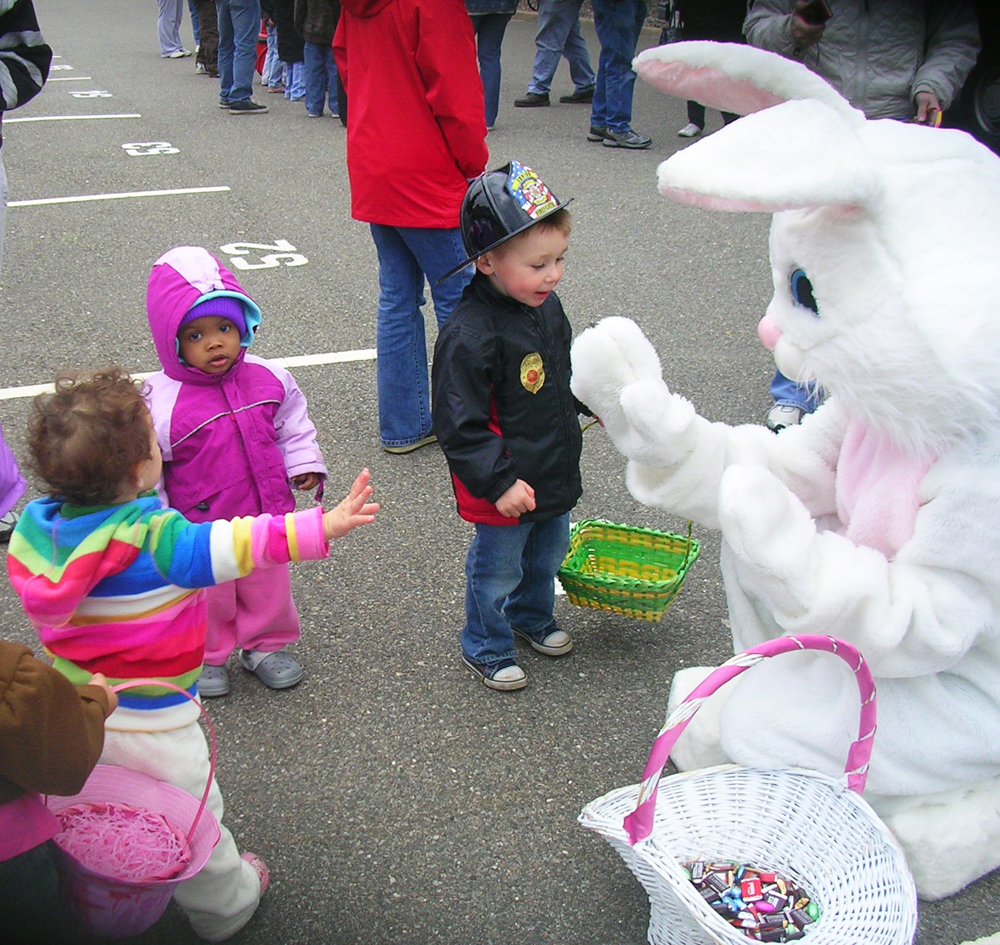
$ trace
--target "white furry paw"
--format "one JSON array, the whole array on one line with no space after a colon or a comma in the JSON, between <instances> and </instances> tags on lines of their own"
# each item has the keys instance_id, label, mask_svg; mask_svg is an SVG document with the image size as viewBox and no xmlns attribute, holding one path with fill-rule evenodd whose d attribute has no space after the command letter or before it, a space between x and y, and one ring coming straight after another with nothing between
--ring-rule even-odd
<instances>
[{"instance_id":1,"label":"white furry paw","mask_svg":"<svg viewBox=\"0 0 1000 945\"><path fill-rule=\"evenodd\" d=\"M780 616L796 616L804 610L803 592L811 549L816 537L815 524L802 502L764 466L734 465L725 471L720 481L719 498L719 514L720 528L727 543L741 562L741 580Z\"/></svg>"},{"instance_id":2,"label":"white furry paw","mask_svg":"<svg viewBox=\"0 0 1000 945\"><path fill-rule=\"evenodd\" d=\"M649 466L662 467L672 465L691 449L689 432L696 415L693 406L681 396L671 394L660 373L660 363L655 351L636 324L623 317L610 317L582 333L572 345L572 389L574 394L598 416L620 452L628 458Z\"/></svg>"}]
</instances>

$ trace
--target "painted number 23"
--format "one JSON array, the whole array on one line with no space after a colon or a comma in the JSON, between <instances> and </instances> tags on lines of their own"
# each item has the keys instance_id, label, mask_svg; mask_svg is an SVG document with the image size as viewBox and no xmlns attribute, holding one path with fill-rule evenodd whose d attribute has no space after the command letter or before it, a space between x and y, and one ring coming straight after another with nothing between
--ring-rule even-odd
<instances>
[{"instance_id":1,"label":"painted number 23","mask_svg":"<svg viewBox=\"0 0 1000 945\"><path fill-rule=\"evenodd\" d=\"M283 265L290 267L305 265L309 260L303 255L294 251L296 247L286 240L278 239L272 244L264 244L245 242L227 244L221 247L221 252L233 257L231 261L234 268L241 270L249 270L273 268ZM261 251L259 264L251 262L245 257L253 250ZM277 252L263 253L268 250L272 250Z\"/></svg>"}]
</instances>

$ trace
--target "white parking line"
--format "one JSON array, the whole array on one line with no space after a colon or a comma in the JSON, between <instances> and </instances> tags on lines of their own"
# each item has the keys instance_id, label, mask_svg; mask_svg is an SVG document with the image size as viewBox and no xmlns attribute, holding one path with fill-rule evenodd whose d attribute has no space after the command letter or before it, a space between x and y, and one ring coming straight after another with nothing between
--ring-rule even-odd
<instances>
[{"instance_id":1,"label":"white parking line","mask_svg":"<svg viewBox=\"0 0 1000 945\"><path fill-rule=\"evenodd\" d=\"M42 116L11 118L5 118L3 122L10 124L22 122L60 121L69 120L93 120L116 119L125 119L142 118L141 114L137 113L124 113L120 114L80 115Z\"/></svg>"},{"instance_id":2,"label":"white parking line","mask_svg":"<svg viewBox=\"0 0 1000 945\"><path fill-rule=\"evenodd\" d=\"M7 204L8 208L96 201L120 199L165 196L220 192L229 192L231 188L226 186L203 187L117 193L72 196L18 201L12 201Z\"/></svg>"},{"instance_id":3,"label":"white parking line","mask_svg":"<svg viewBox=\"0 0 1000 945\"><path fill-rule=\"evenodd\" d=\"M974 942L969 942L963 944L965 945L1000 945L1000 933L997 933L986 938L981 939Z\"/></svg>"},{"instance_id":4,"label":"white parking line","mask_svg":"<svg viewBox=\"0 0 1000 945\"><path fill-rule=\"evenodd\" d=\"M285 368L376 360L376 349L359 349L348 351L268 359ZM53 391L55 385L49 384L33 385L0 389L0 400L9 400L32 397ZM155 372L133 373L132 378L144 380Z\"/></svg>"},{"instance_id":5,"label":"white parking line","mask_svg":"<svg viewBox=\"0 0 1000 945\"><path fill-rule=\"evenodd\" d=\"M89 76L74 76L56 77L50 76L47 81L50 83L54 82L69 81L75 81L90 80L93 78Z\"/></svg>"}]
</instances>

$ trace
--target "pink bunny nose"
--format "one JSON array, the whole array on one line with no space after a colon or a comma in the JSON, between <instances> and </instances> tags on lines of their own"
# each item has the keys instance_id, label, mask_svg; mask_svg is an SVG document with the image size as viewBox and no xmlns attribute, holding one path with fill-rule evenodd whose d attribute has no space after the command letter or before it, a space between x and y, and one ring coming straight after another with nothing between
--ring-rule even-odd
<instances>
[{"instance_id":1,"label":"pink bunny nose","mask_svg":"<svg viewBox=\"0 0 1000 945\"><path fill-rule=\"evenodd\" d=\"M764 347L770 351L774 350L778 340L781 336L781 331L770 314L767 314L759 321L757 330L759 339Z\"/></svg>"}]
</instances>

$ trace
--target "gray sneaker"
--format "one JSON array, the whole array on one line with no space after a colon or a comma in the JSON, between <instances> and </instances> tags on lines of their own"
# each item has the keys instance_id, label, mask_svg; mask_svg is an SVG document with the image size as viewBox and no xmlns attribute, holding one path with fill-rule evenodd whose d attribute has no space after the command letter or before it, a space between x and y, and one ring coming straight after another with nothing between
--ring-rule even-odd
<instances>
[{"instance_id":1,"label":"gray sneaker","mask_svg":"<svg viewBox=\"0 0 1000 945\"><path fill-rule=\"evenodd\" d=\"M230 690L230 678L227 666L223 664L218 666L206 664L202 666L202 672L198 682L198 694L203 697L219 697L227 695Z\"/></svg>"},{"instance_id":2,"label":"gray sneaker","mask_svg":"<svg viewBox=\"0 0 1000 945\"><path fill-rule=\"evenodd\" d=\"M652 142L651 138L640 135L632 129L628 129L623 132L615 132L607 129L606 136L602 143L604 147L632 149L647 149L651 146Z\"/></svg>"},{"instance_id":3,"label":"gray sneaker","mask_svg":"<svg viewBox=\"0 0 1000 945\"><path fill-rule=\"evenodd\" d=\"M769 411L764 422L768 428L776 433L787 427L800 424L804 413L801 408L789 405L780 405L776 404Z\"/></svg>"},{"instance_id":4,"label":"gray sneaker","mask_svg":"<svg viewBox=\"0 0 1000 945\"><path fill-rule=\"evenodd\" d=\"M250 650L241 650L239 660L244 669L256 675L264 684L273 689L285 689L294 686L302 679L303 673L301 665L284 650L269 652Z\"/></svg>"},{"instance_id":5,"label":"gray sneaker","mask_svg":"<svg viewBox=\"0 0 1000 945\"><path fill-rule=\"evenodd\" d=\"M229 109L231 114L260 114L268 111L268 106L258 103L251 98L246 100L230 102Z\"/></svg>"},{"instance_id":6,"label":"gray sneaker","mask_svg":"<svg viewBox=\"0 0 1000 945\"><path fill-rule=\"evenodd\" d=\"M10 538L19 518L18 513L11 511L0 518L0 543L4 543L9 542Z\"/></svg>"}]
</instances>

